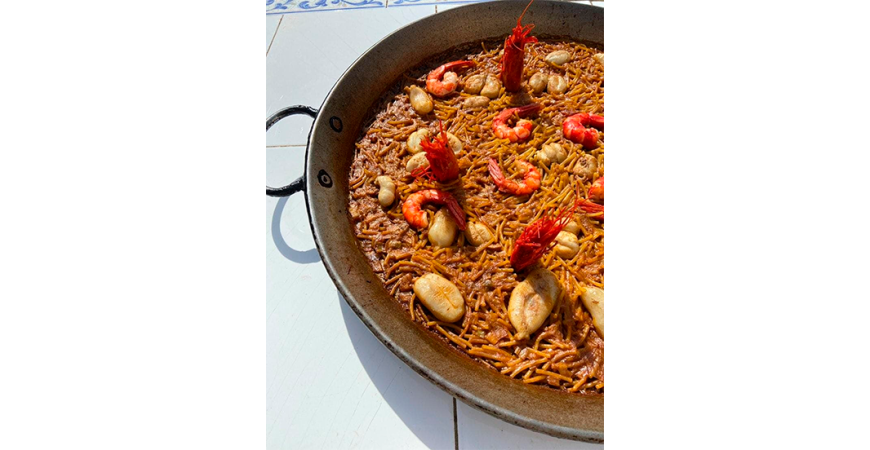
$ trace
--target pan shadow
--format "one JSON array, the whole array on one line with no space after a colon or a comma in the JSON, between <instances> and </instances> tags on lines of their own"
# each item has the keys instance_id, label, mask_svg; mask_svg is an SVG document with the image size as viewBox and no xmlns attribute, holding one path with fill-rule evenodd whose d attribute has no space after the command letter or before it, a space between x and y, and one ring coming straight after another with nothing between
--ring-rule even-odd
<instances>
[{"instance_id":1,"label":"pan shadow","mask_svg":"<svg viewBox=\"0 0 870 450\"><path fill-rule=\"evenodd\" d=\"M289 197L283 197L278 200L272 217L271 232L274 244L281 254L289 260L301 264L308 264L320 261L320 256L316 248L314 248L304 251L295 250L287 244L282 235L280 226L284 209Z\"/></svg>"},{"instance_id":2,"label":"pan shadow","mask_svg":"<svg viewBox=\"0 0 870 450\"><path fill-rule=\"evenodd\" d=\"M455 448L454 436L453 398L417 374L385 347L362 322L349 306L343 297L339 294L338 299L348 334L359 359L372 382L389 406L403 422L428 448L434 449Z\"/></svg>"}]
</instances>

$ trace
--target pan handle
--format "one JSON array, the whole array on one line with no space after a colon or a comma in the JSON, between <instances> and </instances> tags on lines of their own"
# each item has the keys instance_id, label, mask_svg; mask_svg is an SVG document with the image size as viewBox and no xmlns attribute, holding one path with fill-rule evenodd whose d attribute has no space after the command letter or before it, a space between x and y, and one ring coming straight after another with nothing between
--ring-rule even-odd
<instances>
[{"instance_id":1,"label":"pan handle","mask_svg":"<svg viewBox=\"0 0 870 450\"><path fill-rule=\"evenodd\" d=\"M277 122L286 117L299 114L305 114L315 119L319 110L303 105L294 105L281 110L277 112L267 119L266 128L267 131ZM304 189L305 176L304 174L286 186L276 188L266 187L266 193L268 196L279 197L289 196Z\"/></svg>"}]
</instances>

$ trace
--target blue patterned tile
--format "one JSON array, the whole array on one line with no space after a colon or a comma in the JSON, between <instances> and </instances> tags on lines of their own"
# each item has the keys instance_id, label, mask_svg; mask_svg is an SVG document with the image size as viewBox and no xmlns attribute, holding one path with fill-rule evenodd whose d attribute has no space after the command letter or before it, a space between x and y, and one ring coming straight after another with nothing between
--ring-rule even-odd
<instances>
[{"instance_id":1,"label":"blue patterned tile","mask_svg":"<svg viewBox=\"0 0 870 450\"><path fill-rule=\"evenodd\" d=\"M437 3L437 0L391 0L393 1L388 0L388 6L417 5Z\"/></svg>"},{"instance_id":2,"label":"blue patterned tile","mask_svg":"<svg viewBox=\"0 0 870 450\"><path fill-rule=\"evenodd\" d=\"M379 8L401 6L446 4L460 4L473 3L492 0L266 0L266 15L273 15L346 9Z\"/></svg>"},{"instance_id":3,"label":"blue patterned tile","mask_svg":"<svg viewBox=\"0 0 870 450\"><path fill-rule=\"evenodd\" d=\"M419 5L459 5L494 0L266 0L266 14L271 15L338 10L372 8L397 7ZM603 7L603 0L563 0L564 1L574 1L589 4L593 1L595 5Z\"/></svg>"},{"instance_id":4,"label":"blue patterned tile","mask_svg":"<svg viewBox=\"0 0 870 450\"><path fill-rule=\"evenodd\" d=\"M289 12L290 10L295 8L294 0L266 0L266 13L280 13Z\"/></svg>"},{"instance_id":5,"label":"blue patterned tile","mask_svg":"<svg viewBox=\"0 0 870 450\"><path fill-rule=\"evenodd\" d=\"M381 8L386 7L386 0L266 0L266 14L282 14L308 12L352 8Z\"/></svg>"},{"instance_id":6,"label":"blue patterned tile","mask_svg":"<svg viewBox=\"0 0 870 450\"><path fill-rule=\"evenodd\" d=\"M462 4L475 3L489 1L494 1L492 0L388 0L388 7L418 5L440 5L451 4L457 6L461 6Z\"/></svg>"}]
</instances>

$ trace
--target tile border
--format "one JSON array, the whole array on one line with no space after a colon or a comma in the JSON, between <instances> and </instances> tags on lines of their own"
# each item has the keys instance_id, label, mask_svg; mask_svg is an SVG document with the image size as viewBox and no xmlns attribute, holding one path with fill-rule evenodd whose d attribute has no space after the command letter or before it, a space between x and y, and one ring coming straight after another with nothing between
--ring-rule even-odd
<instances>
[{"instance_id":1,"label":"tile border","mask_svg":"<svg viewBox=\"0 0 870 450\"><path fill-rule=\"evenodd\" d=\"M386 7L386 0L266 0L266 15L299 13L347 9L382 8Z\"/></svg>"},{"instance_id":2,"label":"tile border","mask_svg":"<svg viewBox=\"0 0 870 450\"><path fill-rule=\"evenodd\" d=\"M383 8L394 7L422 5L455 4L477 3L490 0L266 0L266 15L277 15L355 9ZM581 1L585 3L601 2L605 0L565 0L569 1Z\"/></svg>"}]
</instances>

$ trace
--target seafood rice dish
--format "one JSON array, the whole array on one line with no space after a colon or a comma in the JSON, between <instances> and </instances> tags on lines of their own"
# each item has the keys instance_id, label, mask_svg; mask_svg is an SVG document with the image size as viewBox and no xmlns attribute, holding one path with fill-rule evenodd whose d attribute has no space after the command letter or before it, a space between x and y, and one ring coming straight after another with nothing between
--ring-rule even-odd
<instances>
[{"instance_id":1,"label":"seafood rice dish","mask_svg":"<svg viewBox=\"0 0 870 450\"><path fill-rule=\"evenodd\" d=\"M604 394L604 53L591 44L556 37L532 36L532 25L521 26L522 15L507 39L475 42L446 51L402 75L371 109L358 138L349 177L348 214L360 248L387 291L412 321L429 330L431 334L479 363L519 382L580 394Z\"/></svg>"}]
</instances>

